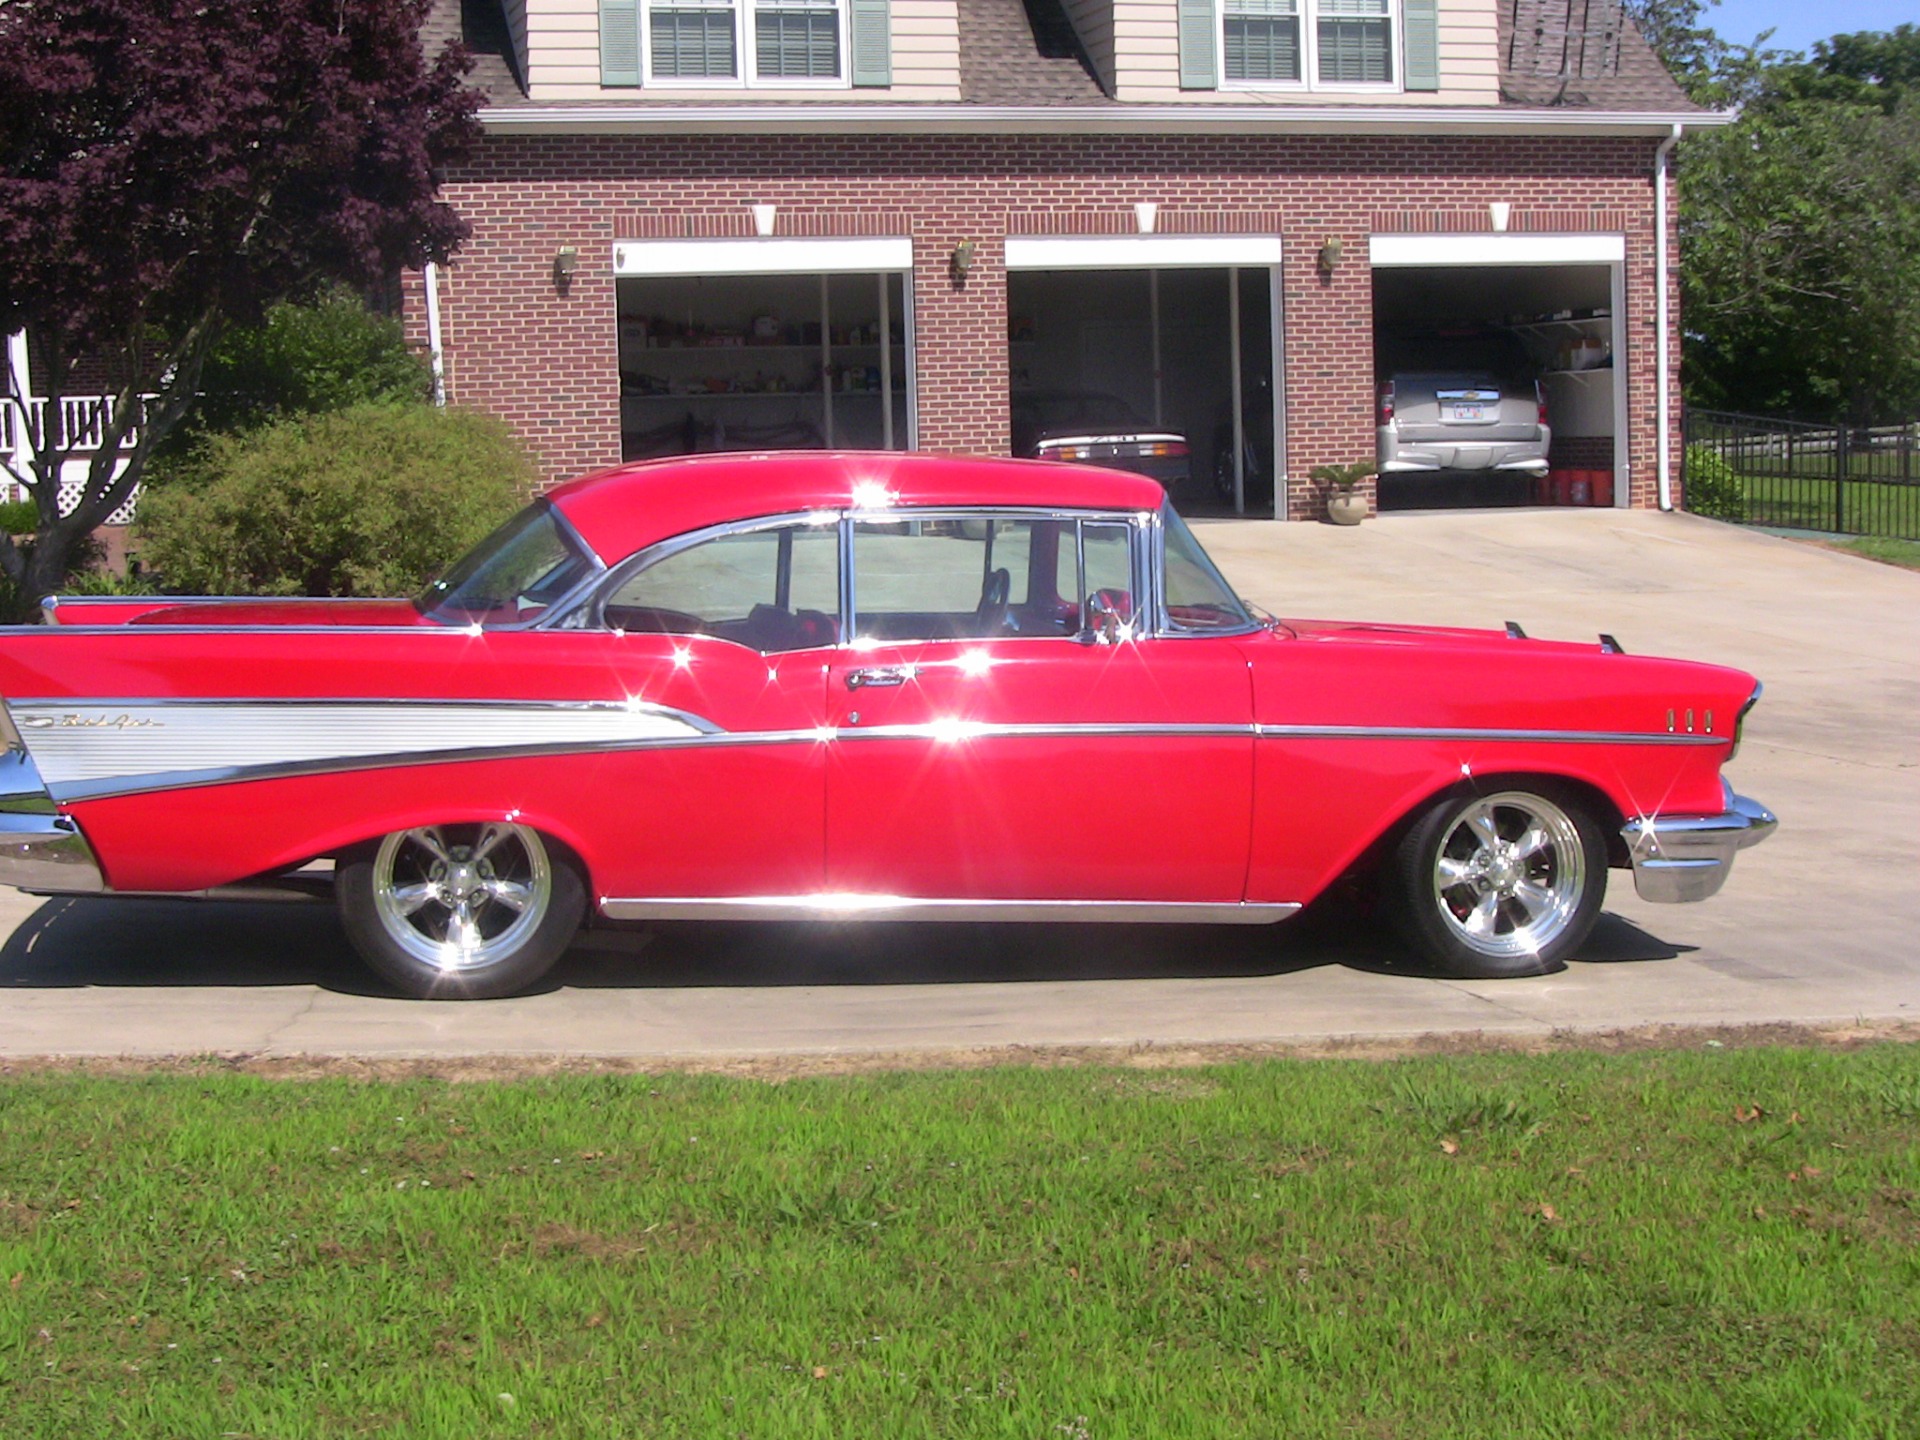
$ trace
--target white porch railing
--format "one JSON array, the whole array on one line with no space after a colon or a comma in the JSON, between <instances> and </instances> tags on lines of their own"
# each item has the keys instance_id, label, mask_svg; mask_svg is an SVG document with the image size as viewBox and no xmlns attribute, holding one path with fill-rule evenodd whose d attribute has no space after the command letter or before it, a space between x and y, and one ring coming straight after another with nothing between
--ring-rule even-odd
<instances>
[{"instance_id":1,"label":"white porch railing","mask_svg":"<svg viewBox=\"0 0 1920 1440\"><path fill-rule=\"evenodd\" d=\"M101 447L112 396L63 396L58 403L62 432L75 452L62 468L60 495L63 511L78 501L95 453ZM51 399L33 398L22 404L9 398L0 398L0 451L23 470L34 443L44 435ZM108 524L124 524L131 520L138 492L108 518ZM25 488L9 480L0 487L0 498L13 501L28 498ZM137 421L121 442L120 450L128 450L138 441Z\"/></svg>"}]
</instances>

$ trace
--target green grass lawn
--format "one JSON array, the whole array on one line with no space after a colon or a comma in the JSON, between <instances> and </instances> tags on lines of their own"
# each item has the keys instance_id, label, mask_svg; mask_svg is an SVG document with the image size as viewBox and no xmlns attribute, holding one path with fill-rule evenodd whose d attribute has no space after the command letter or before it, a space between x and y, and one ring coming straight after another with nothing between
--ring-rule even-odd
<instances>
[{"instance_id":1,"label":"green grass lawn","mask_svg":"<svg viewBox=\"0 0 1920 1440\"><path fill-rule=\"evenodd\" d=\"M476 1083L271 1080L219 1071L123 1076L31 1073L0 1080L0 1436L24 1437L983 1436L1084 1440L1112 1437L1910 1437L1920 1432L1920 1048L1744 1049L1268 1062L1183 1070L1014 1068L765 1082L690 1076L574 1076Z\"/></svg>"},{"instance_id":2,"label":"green grass lawn","mask_svg":"<svg viewBox=\"0 0 1920 1440\"><path fill-rule=\"evenodd\" d=\"M1920 485L1910 482L1849 480L1838 499L1833 480L1746 473L1736 477L1740 497L1728 497L1733 511L1711 510L1722 517L1757 525L1866 536L1913 535L1920 532Z\"/></svg>"},{"instance_id":3,"label":"green grass lawn","mask_svg":"<svg viewBox=\"0 0 1920 1440\"><path fill-rule=\"evenodd\" d=\"M1920 570L1920 541L1887 537L1864 537L1856 539L1833 541L1834 547L1887 563Z\"/></svg>"}]
</instances>

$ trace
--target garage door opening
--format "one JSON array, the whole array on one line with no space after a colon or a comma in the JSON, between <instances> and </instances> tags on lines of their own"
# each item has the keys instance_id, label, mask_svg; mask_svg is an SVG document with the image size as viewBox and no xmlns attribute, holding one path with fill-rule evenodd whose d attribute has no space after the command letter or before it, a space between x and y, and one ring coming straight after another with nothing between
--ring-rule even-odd
<instances>
[{"instance_id":1,"label":"garage door opening","mask_svg":"<svg viewBox=\"0 0 1920 1440\"><path fill-rule=\"evenodd\" d=\"M622 457L628 460L716 451L813 448L908 449L913 443L909 298L905 276L899 273L654 275L617 279Z\"/></svg>"},{"instance_id":2,"label":"garage door opening","mask_svg":"<svg viewBox=\"0 0 1920 1440\"><path fill-rule=\"evenodd\" d=\"M1009 241L1008 350L1013 454L1073 460L1139 471L1160 480L1184 512L1202 514L1273 513L1276 466L1274 385L1276 342L1270 266L1193 263L1208 258L1207 237L1086 238ZM1029 246L1037 263L1023 266ZM1119 245L1130 252L1115 265ZM1277 241L1265 243L1277 260Z\"/></svg>"},{"instance_id":3,"label":"garage door opening","mask_svg":"<svg viewBox=\"0 0 1920 1440\"><path fill-rule=\"evenodd\" d=\"M1612 504L1624 499L1623 446L1615 446L1625 408L1614 357L1619 354L1619 267L1612 263L1381 264L1377 236L1373 287L1375 384L1380 413L1379 496L1381 510L1525 505L1541 503ZM1531 236L1486 236L1479 240L1527 242Z\"/></svg>"}]
</instances>

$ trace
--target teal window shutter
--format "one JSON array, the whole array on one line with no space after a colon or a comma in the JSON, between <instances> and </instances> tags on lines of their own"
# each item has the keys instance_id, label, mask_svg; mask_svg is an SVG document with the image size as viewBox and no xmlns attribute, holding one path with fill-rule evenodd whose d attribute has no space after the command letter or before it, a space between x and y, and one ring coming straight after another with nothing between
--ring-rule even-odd
<instances>
[{"instance_id":1,"label":"teal window shutter","mask_svg":"<svg viewBox=\"0 0 1920 1440\"><path fill-rule=\"evenodd\" d=\"M1180 87L1187 90L1212 90L1218 87L1215 53L1215 0L1178 0L1178 36Z\"/></svg>"},{"instance_id":2,"label":"teal window shutter","mask_svg":"<svg viewBox=\"0 0 1920 1440\"><path fill-rule=\"evenodd\" d=\"M641 85L639 26L639 0L599 0L599 47L602 85L606 87L632 87Z\"/></svg>"},{"instance_id":3,"label":"teal window shutter","mask_svg":"<svg viewBox=\"0 0 1920 1440\"><path fill-rule=\"evenodd\" d=\"M1405 66L1404 71L1404 86L1407 91L1438 91L1440 87L1438 40L1437 0L1403 0Z\"/></svg>"},{"instance_id":4,"label":"teal window shutter","mask_svg":"<svg viewBox=\"0 0 1920 1440\"><path fill-rule=\"evenodd\" d=\"M888 88L891 84L890 0L851 0L849 17L851 64L851 85L864 88Z\"/></svg>"}]
</instances>

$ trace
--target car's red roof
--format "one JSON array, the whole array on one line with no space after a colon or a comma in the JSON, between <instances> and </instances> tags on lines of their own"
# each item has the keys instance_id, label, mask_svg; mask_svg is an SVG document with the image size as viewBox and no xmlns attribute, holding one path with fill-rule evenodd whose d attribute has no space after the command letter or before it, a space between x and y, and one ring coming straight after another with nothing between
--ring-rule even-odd
<instances>
[{"instance_id":1,"label":"car's red roof","mask_svg":"<svg viewBox=\"0 0 1920 1440\"><path fill-rule=\"evenodd\" d=\"M605 562L610 563L658 540L729 520L860 506L867 509L975 505L1133 511L1157 509L1165 497L1160 485L1147 477L1093 467L1036 461L881 452L784 451L767 453L720 454L640 462L584 477L553 489L548 496Z\"/></svg>"}]
</instances>

